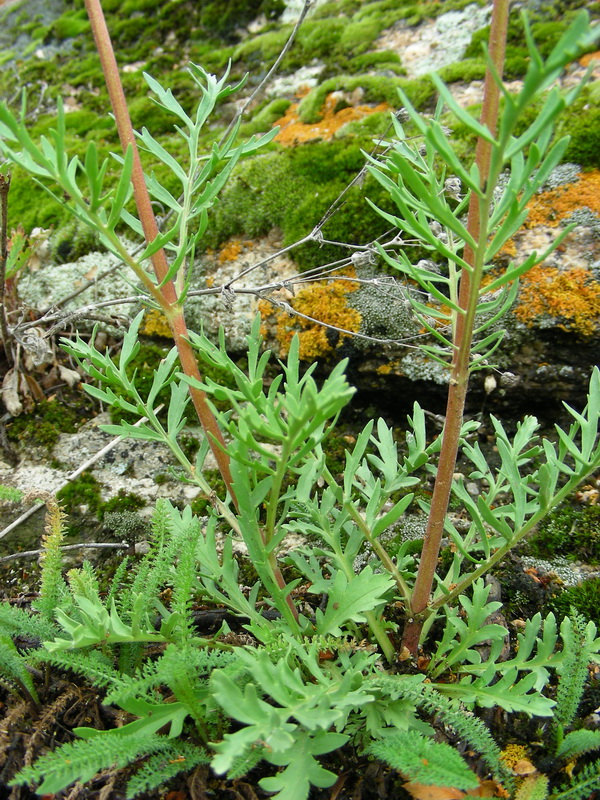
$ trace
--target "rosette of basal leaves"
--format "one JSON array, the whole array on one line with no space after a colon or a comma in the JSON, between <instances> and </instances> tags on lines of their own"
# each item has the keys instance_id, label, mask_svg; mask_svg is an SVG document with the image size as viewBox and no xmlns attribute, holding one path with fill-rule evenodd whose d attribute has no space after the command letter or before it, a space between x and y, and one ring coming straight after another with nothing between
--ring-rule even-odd
<instances>
[{"instance_id":1,"label":"rosette of basal leaves","mask_svg":"<svg viewBox=\"0 0 600 800\"><path fill-rule=\"evenodd\" d=\"M285 655L275 660L267 651L254 649L236 650L241 665L245 667L249 679L243 687L223 670L214 670L210 683L213 695L227 715L243 724L240 730L225 734L223 741L211 745L217 754L211 764L217 773L228 772L238 759L257 746L264 747L263 758L274 766L285 767L277 775L261 779L260 787L276 793L277 800L306 800L311 786L327 787L336 782L337 776L319 763L316 757L336 750L348 741L349 735L341 733L352 710L364 708L375 698L363 676L363 671L372 669L374 656L362 651L344 657L339 669L328 669L319 663L319 650L317 642L300 643L282 634L288 646Z\"/></svg>"},{"instance_id":2,"label":"rosette of basal leaves","mask_svg":"<svg viewBox=\"0 0 600 800\"><path fill-rule=\"evenodd\" d=\"M556 701L542 695L542 690L548 685L551 673L556 672L562 676L566 669L573 671L569 660L575 648L586 653L585 664L592 660L598 660L600 644L595 625L566 618L562 621L559 632L554 614L550 613L544 620L539 613L526 622L523 632L518 633L514 657L506 659L504 655L505 645L509 635L507 627L489 619L502 604L488 601L490 588L480 580L473 585L472 597L459 596L461 609L446 607L447 622L442 637L428 667L428 674L434 679L453 672L456 677L455 681L435 684L437 690L468 705L476 704L483 707L500 707L510 712L524 712L530 715L551 717ZM559 637L563 646L558 651Z\"/></svg>"}]
</instances>

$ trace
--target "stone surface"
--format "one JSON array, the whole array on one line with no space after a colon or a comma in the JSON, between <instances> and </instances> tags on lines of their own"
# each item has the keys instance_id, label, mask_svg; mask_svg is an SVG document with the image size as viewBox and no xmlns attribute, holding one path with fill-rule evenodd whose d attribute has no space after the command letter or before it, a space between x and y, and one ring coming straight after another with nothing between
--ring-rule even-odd
<instances>
[{"instance_id":1,"label":"stone surface","mask_svg":"<svg viewBox=\"0 0 600 800\"><path fill-rule=\"evenodd\" d=\"M473 33L489 24L491 16L491 4L483 7L473 3L461 11L450 11L432 20L415 27L408 26L405 22L399 22L391 30L385 31L377 41L376 48L380 50L392 50L401 54L402 63L409 77L418 77L460 60L469 44Z\"/></svg>"}]
</instances>

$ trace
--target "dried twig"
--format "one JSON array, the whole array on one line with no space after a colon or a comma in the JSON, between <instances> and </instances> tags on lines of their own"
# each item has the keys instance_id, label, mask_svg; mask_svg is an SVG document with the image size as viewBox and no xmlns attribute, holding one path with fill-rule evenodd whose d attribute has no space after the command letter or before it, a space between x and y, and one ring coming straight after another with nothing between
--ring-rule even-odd
<instances>
[{"instance_id":1,"label":"dried twig","mask_svg":"<svg viewBox=\"0 0 600 800\"><path fill-rule=\"evenodd\" d=\"M11 357L9 341L9 335L6 315L5 300L5 291L6 269L8 257L7 224L8 194L10 188L11 178L10 172L5 175L0 173L0 283L0 332L2 336L4 351L8 362L11 363Z\"/></svg>"},{"instance_id":2,"label":"dried twig","mask_svg":"<svg viewBox=\"0 0 600 800\"><path fill-rule=\"evenodd\" d=\"M84 543L61 546L60 551L69 551L81 549L129 549L131 545L123 542L119 543L107 542L109 543L95 542ZM40 555L45 551L42 549L36 549L14 553L0 558L0 563L3 563L22 558L26 558L35 557Z\"/></svg>"},{"instance_id":3,"label":"dried twig","mask_svg":"<svg viewBox=\"0 0 600 800\"><path fill-rule=\"evenodd\" d=\"M292 46L300 27L312 5L313 0L305 0L303 7L286 43L282 49L274 63L263 79L252 93L246 100L230 124L221 138L221 145L226 141L228 136L241 119L248 108L251 104L261 92L278 69L283 59Z\"/></svg>"}]
</instances>

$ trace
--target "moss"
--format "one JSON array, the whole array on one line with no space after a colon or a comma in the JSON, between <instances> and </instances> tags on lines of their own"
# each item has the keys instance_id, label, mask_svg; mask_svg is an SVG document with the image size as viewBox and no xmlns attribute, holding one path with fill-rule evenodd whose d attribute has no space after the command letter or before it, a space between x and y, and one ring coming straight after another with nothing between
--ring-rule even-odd
<instances>
[{"instance_id":1,"label":"moss","mask_svg":"<svg viewBox=\"0 0 600 800\"><path fill-rule=\"evenodd\" d=\"M320 59L328 57L336 49L342 38L348 22L342 18L332 17L321 20L308 20L304 22L298 34L296 45L297 49L293 59L304 64L314 59Z\"/></svg>"},{"instance_id":2,"label":"moss","mask_svg":"<svg viewBox=\"0 0 600 800\"><path fill-rule=\"evenodd\" d=\"M123 489L119 489L117 495L105 502L99 504L97 510L97 515L100 520L103 520L107 514L131 512L138 511L146 505L146 499L135 493L127 492Z\"/></svg>"},{"instance_id":3,"label":"moss","mask_svg":"<svg viewBox=\"0 0 600 800\"><path fill-rule=\"evenodd\" d=\"M16 417L7 424L7 434L10 441L19 441L23 447L40 446L51 450L58 440L60 433L75 433L81 421L81 417L77 410L70 408L58 401L43 400L38 402L33 412Z\"/></svg>"},{"instance_id":4,"label":"moss","mask_svg":"<svg viewBox=\"0 0 600 800\"><path fill-rule=\"evenodd\" d=\"M80 506L87 505L89 513L96 515L101 504L101 486L94 476L84 471L83 473L57 492L57 498L68 514L72 514L77 511Z\"/></svg>"},{"instance_id":5,"label":"moss","mask_svg":"<svg viewBox=\"0 0 600 800\"><path fill-rule=\"evenodd\" d=\"M315 8L311 16L311 20L318 20L337 15L342 15L346 16L351 15L361 6L361 0L330 0Z\"/></svg>"},{"instance_id":6,"label":"moss","mask_svg":"<svg viewBox=\"0 0 600 800\"><path fill-rule=\"evenodd\" d=\"M345 194L343 207L322 227L324 237L331 241L353 244L365 244L384 234L389 228L389 224L365 201L366 196L377 206L393 213L392 203L386 191L369 176L362 189L354 186ZM317 223L339 195L342 186L333 184L319 190L312 196L306 196L298 206L290 210L284 234L284 244L289 244L300 239L304 235ZM311 269L341 258L348 255L348 251L342 247L331 245L321 246L315 243L308 243L294 250L292 255L302 270Z\"/></svg>"},{"instance_id":7,"label":"moss","mask_svg":"<svg viewBox=\"0 0 600 800\"><path fill-rule=\"evenodd\" d=\"M80 12L72 12L64 14L53 23L50 29L51 34L58 40L63 40L77 37L90 29L90 25L85 11Z\"/></svg>"},{"instance_id":8,"label":"moss","mask_svg":"<svg viewBox=\"0 0 600 800\"><path fill-rule=\"evenodd\" d=\"M207 41L205 37L200 40L196 40L192 39L190 43L190 60L195 63L201 65L208 71L221 74L224 71L236 51L236 46L230 46L224 47L219 43L212 39ZM152 61L149 61L149 67L148 71L152 74L151 67ZM178 58L174 61L178 64Z\"/></svg>"},{"instance_id":9,"label":"moss","mask_svg":"<svg viewBox=\"0 0 600 800\"><path fill-rule=\"evenodd\" d=\"M275 226L281 228L286 245L297 241L308 233L363 165L361 146L369 147L370 140L347 137L339 141L314 143L298 148L262 154L238 166L213 215L208 244L215 246L233 236L242 234L252 238L264 235ZM367 205L361 190L355 187L346 195L344 208L332 217L323 230L326 238L355 244L368 242L387 229L385 221ZM291 253L302 270L340 258L340 248L329 246L320 247L315 243L299 247ZM388 210L392 210L391 202L382 187L369 176L364 190L369 198Z\"/></svg>"},{"instance_id":10,"label":"moss","mask_svg":"<svg viewBox=\"0 0 600 800\"><path fill-rule=\"evenodd\" d=\"M554 10L551 3L546 6L540 4L536 10L529 15L532 35L537 47L544 59L549 55L561 37L575 12L566 9L559 19L554 19ZM522 18L518 15L511 15L508 26L504 78L510 80L522 77L527 70L529 63L529 57ZM464 54L465 59L480 58L482 54L482 44L489 41L489 26L473 33L471 41Z\"/></svg>"},{"instance_id":11,"label":"moss","mask_svg":"<svg viewBox=\"0 0 600 800\"><path fill-rule=\"evenodd\" d=\"M563 504L552 512L540 525L538 530L528 541L527 551L537 557L550 559L561 555L570 560L582 560L591 564L600 563L600 506L594 505Z\"/></svg>"},{"instance_id":12,"label":"moss","mask_svg":"<svg viewBox=\"0 0 600 800\"><path fill-rule=\"evenodd\" d=\"M443 81L447 84L460 81L469 82L477 80L484 80L486 71L486 65L484 59L470 58L445 66L439 70L439 75Z\"/></svg>"},{"instance_id":13,"label":"moss","mask_svg":"<svg viewBox=\"0 0 600 800\"><path fill-rule=\"evenodd\" d=\"M249 38L240 44L234 51L232 57L234 61L244 60L250 63L259 61L268 62L272 61L278 56L289 37L291 30L291 26L285 26L275 31L271 31Z\"/></svg>"},{"instance_id":14,"label":"moss","mask_svg":"<svg viewBox=\"0 0 600 800\"><path fill-rule=\"evenodd\" d=\"M53 238L52 253L53 260L58 264L62 264L75 261L87 253L98 251L105 252L106 248L100 241L99 235L83 224L76 220L72 220L69 224L61 228Z\"/></svg>"},{"instance_id":15,"label":"moss","mask_svg":"<svg viewBox=\"0 0 600 800\"><path fill-rule=\"evenodd\" d=\"M290 106L292 101L282 98L278 98L271 101L258 112L254 114L251 121L241 126L240 132L242 137L246 137L257 133L264 132L272 128L278 119L283 116Z\"/></svg>"},{"instance_id":16,"label":"moss","mask_svg":"<svg viewBox=\"0 0 600 800\"><path fill-rule=\"evenodd\" d=\"M347 450L351 450L352 445L355 441L354 436L343 435L336 432L328 436L323 446L326 458L326 463L327 467L333 476L341 476L344 471L346 460L345 454Z\"/></svg>"},{"instance_id":17,"label":"moss","mask_svg":"<svg viewBox=\"0 0 600 800\"><path fill-rule=\"evenodd\" d=\"M398 85L406 95L411 103L417 110L422 111L433 107L437 94L434 86L430 78L426 76L421 78L413 79L398 79Z\"/></svg>"},{"instance_id":18,"label":"moss","mask_svg":"<svg viewBox=\"0 0 600 800\"><path fill-rule=\"evenodd\" d=\"M176 124L176 118L157 105L149 96L142 96L132 99L128 104L129 110L133 126L137 130L141 130L144 126L151 132L153 136L158 137L163 134L168 134L173 132L174 125ZM178 101L181 102L181 98L177 97Z\"/></svg>"},{"instance_id":19,"label":"moss","mask_svg":"<svg viewBox=\"0 0 600 800\"><path fill-rule=\"evenodd\" d=\"M548 604L548 609L554 612L559 619L571 614L572 608L597 625L600 625L600 606L598 602L600 595L600 578L591 578L574 587L570 587L551 599Z\"/></svg>"},{"instance_id":20,"label":"moss","mask_svg":"<svg viewBox=\"0 0 600 800\"><path fill-rule=\"evenodd\" d=\"M327 95L335 91L353 92L357 89L362 89L364 94L361 102L372 103L386 102L393 107L399 107L398 87L403 88L411 101L417 108L421 109L428 104L435 94L435 89L429 79L421 79L411 80L400 78L394 78L377 75L342 75L328 79L312 90L303 98L297 110L301 120L305 123L313 123L319 120Z\"/></svg>"},{"instance_id":21,"label":"moss","mask_svg":"<svg viewBox=\"0 0 600 800\"><path fill-rule=\"evenodd\" d=\"M364 4L360 6L352 18L356 20L361 20L373 17L380 17L385 14L391 12L405 12L408 10L409 14L413 14L416 5L414 0L377 0L377 1Z\"/></svg>"},{"instance_id":22,"label":"moss","mask_svg":"<svg viewBox=\"0 0 600 800\"><path fill-rule=\"evenodd\" d=\"M346 65L349 72L356 73L363 73L370 70L376 69L380 71L384 70L394 72L399 75L405 74L405 70L401 67L401 60L397 52L385 50L385 51L370 52L359 55L349 59Z\"/></svg>"},{"instance_id":23,"label":"moss","mask_svg":"<svg viewBox=\"0 0 600 800\"><path fill-rule=\"evenodd\" d=\"M95 87L103 87L103 77L101 67L97 56L92 55L79 59L73 59L70 63L65 65L62 77L75 87L87 85L91 85Z\"/></svg>"},{"instance_id":24,"label":"moss","mask_svg":"<svg viewBox=\"0 0 600 800\"><path fill-rule=\"evenodd\" d=\"M386 24L374 18L369 18L364 20L352 22L344 27L339 42L341 49L346 53L350 53L357 55L366 51L384 28Z\"/></svg>"},{"instance_id":25,"label":"moss","mask_svg":"<svg viewBox=\"0 0 600 800\"><path fill-rule=\"evenodd\" d=\"M376 112L366 116L360 120L356 120L345 125L335 134L335 138L343 138L349 136L367 136L375 138L381 136L390 129L391 121L389 112Z\"/></svg>"},{"instance_id":26,"label":"moss","mask_svg":"<svg viewBox=\"0 0 600 800\"><path fill-rule=\"evenodd\" d=\"M186 431L183 431L179 438L179 444L185 456L192 462L200 446L200 442L198 438L192 434Z\"/></svg>"},{"instance_id":27,"label":"moss","mask_svg":"<svg viewBox=\"0 0 600 800\"><path fill-rule=\"evenodd\" d=\"M156 8L161 3L157 0L125 0L121 5L121 13L124 15L139 15L143 12L147 12Z\"/></svg>"},{"instance_id":28,"label":"moss","mask_svg":"<svg viewBox=\"0 0 600 800\"><path fill-rule=\"evenodd\" d=\"M569 135L572 139L562 160L574 162L584 167L600 169L600 80L591 85L585 87L577 101L562 114L557 125L557 136Z\"/></svg>"},{"instance_id":29,"label":"moss","mask_svg":"<svg viewBox=\"0 0 600 800\"><path fill-rule=\"evenodd\" d=\"M237 31L263 13L268 20L274 20L281 14L285 7L283 0L211 0L213 1L200 3L199 24L211 34L226 38L237 36Z\"/></svg>"}]
</instances>

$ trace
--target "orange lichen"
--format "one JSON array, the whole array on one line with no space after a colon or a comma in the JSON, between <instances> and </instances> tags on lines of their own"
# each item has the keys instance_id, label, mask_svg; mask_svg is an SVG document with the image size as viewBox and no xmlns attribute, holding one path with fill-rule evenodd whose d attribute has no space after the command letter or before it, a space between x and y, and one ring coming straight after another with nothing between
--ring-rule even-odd
<instances>
[{"instance_id":1,"label":"orange lichen","mask_svg":"<svg viewBox=\"0 0 600 800\"><path fill-rule=\"evenodd\" d=\"M384 102L374 107L366 105L353 106L335 110L340 98L333 93L327 96L323 108L323 115L321 120L312 124L302 122L297 113L299 103L290 106L283 117L276 122L281 128L275 139L285 146L293 146L308 141L319 139L330 140L338 130L349 122L361 119L366 116L376 112L389 110L389 106Z\"/></svg>"},{"instance_id":2,"label":"orange lichen","mask_svg":"<svg viewBox=\"0 0 600 800\"><path fill-rule=\"evenodd\" d=\"M592 61L600 61L600 50L590 53L586 54L579 59L579 64L583 67L588 67Z\"/></svg>"},{"instance_id":3,"label":"orange lichen","mask_svg":"<svg viewBox=\"0 0 600 800\"><path fill-rule=\"evenodd\" d=\"M498 256L504 257L508 259L512 259L516 257L517 253L517 249L515 241L511 238L503 245L499 252Z\"/></svg>"},{"instance_id":4,"label":"orange lichen","mask_svg":"<svg viewBox=\"0 0 600 800\"><path fill-rule=\"evenodd\" d=\"M376 368L376 372L382 375L401 374L401 363L398 359L390 361L389 363L382 364Z\"/></svg>"},{"instance_id":5,"label":"orange lichen","mask_svg":"<svg viewBox=\"0 0 600 800\"><path fill-rule=\"evenodd\" d=\"M219 252L218 261L222 264L229 261L233 261L237 259L241 253L243 249L248 249L254 244L250 241L243 242L236 239L232 239L223 246Z\"/></svg>"},{"instance_id":6,"label":"orange lichen","mask_svg":"<svg viewBox=\"0 0 600 800\"><path fill-rule=\"evenodd\" d=\"M340 342L350 334L338 333L318 323L320 322L354 332L360 330L361 316L357 310L349 307L347 301L347 295L358 288L357 284L341 279L325 283L311 284L297 293L290 303L296 311L311 318L307 319L281 311L276 312L275 328L282 355L287 353L294 334L299 336L299 353L302 360L310 361L331 355ZM264 300L258 307L264 319L272 314L272 307Z\"/></svg>"},{"instance_id":7,"label":"orange lichen","mask_svg":"<svg viewBox=\"0 0 600 800\"><path fill-rule=\"evenodd\" d=\"M540 316L549 316L558 320L558 328L587 337L596 333L600 322L600 284L592 279L589 271L581 267L576 267L562 272L556 268L539 265L529 271L523 278L518 303L514 310L516 318L532 327Z\"/></svg>"},{"instance_id":8,"label":"orange lichen","mask_svg":"<svg viewBox=\"0 0 600 800\"><path fill-rule=\"evenodd\" d=\"M172 332L165 317L158 309L151 309L146 314L142 323L140 330L141 333L147 336L154 336L166 338L172 338Z\"/></svg>"},{"instance_id":9,"label":"orange lichen","mask_svg":"<svg viewBox=\"0 0 600 800\"><path fill-rule=\"evenodd\" d=\"M507 745L500 755L506 766L512 769L516 763L527 757L528 753L528 748L525 746L512 743Z\"/></svg>"},{"instance_id":10,"label":"orange lichen","mask_svg":"<svg viewBox=\"0 0 600 800\"><path fill-rule=\"evenodd\" d=\"M585 173L580 173L578 179L573 182L535 196L528 205L529 215L525 224L527 228L532 228L538 225L558 226L561 221L578 208L586 207L600 216L600 170L593 170Z\"/></svg>"}]
</instances>

